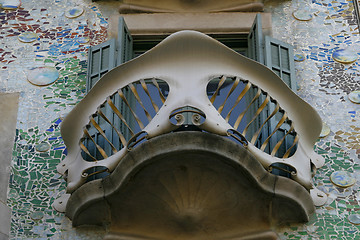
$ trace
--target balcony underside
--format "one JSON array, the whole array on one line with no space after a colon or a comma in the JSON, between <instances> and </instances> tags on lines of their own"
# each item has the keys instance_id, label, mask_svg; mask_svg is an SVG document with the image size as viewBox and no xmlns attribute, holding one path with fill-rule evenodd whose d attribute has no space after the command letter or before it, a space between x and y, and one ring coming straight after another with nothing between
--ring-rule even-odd
<instances>
[{"instance_id":1,"label":"balcony underside","mask_svg":"<svg viewBox=\"0 0 360 240\"><path fill-rule=\"evenodd\" d=\"M159 136L141 144L126 154L109 177L85 184L73 193L67 205L66 213L72 220L74 226L83 225L110 225L110 232L104 239L276 239L276 234L271 231L274 227L286 223L297 223L306 222L314 211L313 203L307 190L295 181L268 173L256 159L242 146L224 137L204 132L177 132Z\"/></svg>"}]
</instances>

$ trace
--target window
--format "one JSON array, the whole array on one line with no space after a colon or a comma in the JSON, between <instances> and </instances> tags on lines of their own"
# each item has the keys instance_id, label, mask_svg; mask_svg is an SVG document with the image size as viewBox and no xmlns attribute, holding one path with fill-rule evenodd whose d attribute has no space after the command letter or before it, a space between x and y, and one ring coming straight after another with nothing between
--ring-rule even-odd
<instances>
[{"instance_id":1,"label":"window","mask_svg":"<svg viewBox=\"0 0 360 240\"><path fill-rule=\"evenodd\" d=\"M294 71L293 54L293 50L292 46L275 39L268 36L263 36L261 21L261 15L258 13L248 36L230 35L213 35L211 36L239 53L267 66L271 69L294 91L296 91L296 85ZM119 22L118 39L112 39L89 49L87 88L87 93L91 89L100 78L107 72L132 58L140 55L160 42L165 36L156 37L132 38L123 18L120 18ZM110 125L116 125L116 129L121 129L125 133L123 137L128 141L133 134L129 132L129 128L124 122L119 120L120 116L110 109L109 104L99 108L104 117L95 116L91 119L94 132L90 128L84 136L83 145L93 157L99 158L111 155L111 152L119 149L122 143L116 135L118 135ZM128 124L132 124L138 121L136 114L130 113L128 106L134 104L136 98L141 94L145 96L148 91L156 92L157 98L153 100L150 98L147 102L143 102L138 106L143 115L138 118L151 119L156 113L157 106L161 106L166 97L167 85L160 79L145 79L145 80L134 83L133 88L129 87L122 90L123 98L118 93L111 96L111 102L121 113L123 118L127 120ZM261 133L255 145L259 147L271 134L282 116L278 116L266 123L266 127L261 127L261 124L269 117L276 107L276 104L270 101L252 125L257 125L248 129L248 132L256 133L257 129L262 128ZM264 151L270 154L277 142L276 139L285 139L283 144L279 148L277 155L283 156L285 152L294 141L295 136L287 133L292 131L291 124L285 121L281 126L277 132L277 136L271 140ZM256 109L251 109L253 112L260 107L266 98L266 94L261 94L255 101ZM212 95L217 87L220 77L212 85L208 84L208 96ZM119 146L113 146L109 145L102 147L104 153L98 150L97 145L103 146L106 141L113 143ZM249 102L257 93L259 89L251 89L251 93L248 97ZM152 106L155 112L150 113L146 113L147 106L141 104ZM94 160L85 153L83 152L84 159L90 161ZM218 94L217 100L222 101L226 96ZM222 88L229 88L230 84L224 84ZM141 124L137 124L139 125L137 130L141 131ZM128 99L126 104L124 98ZM99 131L97 127L103 131ZM293 153L296 149L292 149Z\"/></svg>"}]
</instances>

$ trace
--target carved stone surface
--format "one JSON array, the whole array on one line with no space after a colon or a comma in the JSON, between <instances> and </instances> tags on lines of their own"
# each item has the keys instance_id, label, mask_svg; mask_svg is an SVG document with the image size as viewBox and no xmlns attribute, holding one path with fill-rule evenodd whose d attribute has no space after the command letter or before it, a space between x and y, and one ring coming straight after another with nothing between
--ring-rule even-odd
<instances>
[{"instance_id":1,"label":"carved stone surface","mask_svg":"<svg viewBox=\"0 0 360 240\"><path fill-rule=\"evenodd\" d=\"M312 200L307 190L295 181L268 173L254 157L240 145L224 137L204 132L177 132L159 136L143 143L128 153L109 177L102 180L96 180L83 185L72 194L67 205L66 213L72 220L74 226L89 224L110 224L110 232L105 239L210 239L277 239L276 234L270 230L283 223L296 222L306 222L314 211Z\"/></svg>"},{"instance_id":2,"label":"carved stone surface","mask_svg":"<svg viewBox=\"0 0 360 240\"><path fill-rule=\"evenodd\" d=\"M119 13L124 13L151 12L216 12L225 11L225 12L232 11L263 11L263 0L224 0L220 1L214 0L152 0L124 0L120 5Z\"/></svg>"},{"instance_id":3,"label":"carved stone surface","mask_svg":"<svg viewBox=\"0 0 360 240\"><path fill-rule=\"evenodd\" d=\"M0 156L1 154L0 163L0 240L9 238L10 226L11 210L6 203L8 188L10 174L10 170L12 154L12 150L15 136L16 128L16 122L18 109L19 93L0 93L0 110L1 114L0 121L0 130L1 134L0 139Z\"/></svg>"},{"instance_id":4,"label":"carved stone surface","mask_svg":"<svg viewBox=\"0 0 360 240\"><path fill-rule=\"evenodd\" d=\"M205 13L191 13L188 12L184 13L163 13L149 14L145 13L139 14L121 14L124 18L133 36L136 36L169 34L186 29L196 30L205 33L220 34L224 33L244 34L248 34L256 15L254 12L227 12ZM119 15L114 15L110 17L109 22L110 22L108 31L110 35L114 37L117 36L118 22ZM263 31L269 33L271 32L271 14L267 13L261 13L262 17L262 23ZM210 21L213 24L209 24Z\"/></svg>"}]
</instances>

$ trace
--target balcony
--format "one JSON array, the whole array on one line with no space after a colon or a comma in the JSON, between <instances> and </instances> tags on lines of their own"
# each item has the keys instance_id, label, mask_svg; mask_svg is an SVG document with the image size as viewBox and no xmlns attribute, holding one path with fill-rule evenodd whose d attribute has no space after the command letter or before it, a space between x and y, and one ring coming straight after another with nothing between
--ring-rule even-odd
<instances>
[{"instance_id":1,"label":"balcony","mask_svg":"<svg viewBox=\"0 0 360 240\"><path fill-rule=\"evenodd\" d=\"M326 200L326 195L314 188L312 181L312 172L324 164L324 159L315 153L313 148L321 130L322 122L315 110L300 98L270 69L233 51L210 37L196 31L182 31L171 35L150 51L107 72L81 102L68 114L61 127L62 136L68 149L68 156L58 167L58 171L66 177L68 195L55 203L55 208L62 210L72 219L74 226L85 224L110 225L110 232L105 239L175 239L234 239L276 239L276 235L271 229L281 224L306 222L314 211L314 205Z\"/></svg>"}]
</instances>

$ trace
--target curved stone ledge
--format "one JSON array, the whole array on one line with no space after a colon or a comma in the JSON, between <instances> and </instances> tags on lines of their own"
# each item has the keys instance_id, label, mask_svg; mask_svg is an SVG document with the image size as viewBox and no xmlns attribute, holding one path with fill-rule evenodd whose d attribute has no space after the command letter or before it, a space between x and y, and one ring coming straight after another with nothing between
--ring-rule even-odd
<instances>
[{"instance_id":1,"label":"curved stone ledge","mask_svg":"<svg viewBox=\"0 0 360 240\"><path fill-rule=\"evenodd\" d=\"M159 136L139 145L125 156L111 175L107 178L86 183L73 193L67 205L66 213L75 226L86 224L100 225L109 223L111 233L104 239L208 239L210 235L212 239L257 239L257 233L263 239L274 239L271 229L279 224L306 222L315 210L310 196L306 189L293 180L273 175L267 172L257 160L242 146L226 138L213 134L201 132L178 132Z\"/></svg>"}]
</instances>

